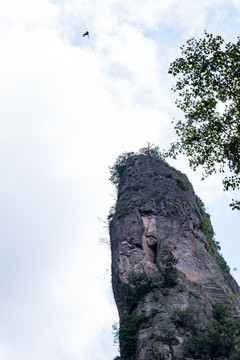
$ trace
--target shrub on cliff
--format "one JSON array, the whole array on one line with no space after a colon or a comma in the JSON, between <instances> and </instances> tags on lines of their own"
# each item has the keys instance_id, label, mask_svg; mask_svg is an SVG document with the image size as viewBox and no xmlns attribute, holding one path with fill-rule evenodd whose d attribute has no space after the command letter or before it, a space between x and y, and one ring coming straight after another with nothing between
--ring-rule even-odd
<instances>
[{"instance_id":1,"label":"shrub on cliff","mask_svg":"<svg viewBox=\"0 0 240 360\"><path fill-rule=\"evenodd\" d=\"M144 155L151 156L159 160L165 161L160 151L158 146L156 146L148 144L148 146L146 147L141 148L138 152L125 152L118 157L112 167L110 167L110 180L117 189L121 183L122 180L126 169L131 163L132 159L133 156L140 155Z\"/></svg>"},{"instance_id":2,"label":"shrub on cliff","mask_svg":"<svg viewBox=\"0 0 240 360\"><path fill-rule=\"evenodd\" d=\"M137 336L139 329L142 324L147 323L149 319L153 318L153 313L148 316L143 310L139 315L137 312L137 306L140 301L150 292L157 286L155 282L144 273L132 273L128 278L128 282L122 284L122 289L124 300L127 305L127 313L120 316L120 327L117 335L119 338L121 357L122 360L135 360L136 349L137 343Z\"/></svg>"},{"instance_id":3,"label":"shrub on cliff","mask_svg":"<svg viewBox=\"0 0 240 360\"><path fill-rule=\"evenodd\" d=\"M131 157L135 155L135 153L133 152L125 152L119 156L112 167L110 167L110 180L117 189L119 185L120 184L124 173L126 169L130 162Z\"/></svg>"},{"instance_id":4,"label":"shrub on cliff","mask_svg":"<svg viewBox=\"0 0 240 360\"><path fill-rule=\"evenodd\" d=\"M178 259L176 258L171 254L166 257L167 258L162 259L162 263L166 266L165 267L162 274L163 276L163 286L167 287L171 287L175 286L178 282L179 271L178 270L174 265L175 265L178 263Z\"/></svg>"},{"instance_id":5,"label":"shrub on cliff","mask_svg":"<svg viewBox=\"0 0 240 360\"><path fill-rule=\"evenodd\" d=\"M128 278L128 283L123 283L122 285L122 289L124 296L125 301L128 306L129 313L130 312L131 312L136 308L138 303L151 291L157 286L155 282L150 278L148 277L146 273L132 273Z\"/></svg>"},{"instance_id":6,"label":"shrub on cliff","mask_svg":"<svg viewBox=\"0 0 240 360\"><path fill-rule=\"evenodd\" d=\"M134 360L136 359L135 354L136 356L137 340L137 336L139 329L140 326L144 323L148 321L148 317L144 314L146 313L140 313L138 316L134 311L133 313L120 316L119 342L120 346L121 354L121 359L124 360Z\"/></svg>"},{"instance_id":7,"label":"shrub on cliff","mask_svg":"<svg viewBox=\"0 0 240 360\"><path fill-rule=\"evenodd\" d=\"M186 330L191 332L194 333L196 332L198 328L199 318L199 312L193 308L189 307L189 308L183 310L181 309L176 309L174 310L171 318L177 326L177 327L181 327Z\"/></svg>"},{"instance_id":8,"label":"shrub on cliff","mask_svg":"<svg viewBox=\"0 0 240 360\"><path fill-rule=\"evenodd\" d=\"M185 343L186 355L191 357L194 359L201 359L205 360L214 359L227 359L231 360L235 359L239 359L240 347L240 323L237 321L232 319L229 309L225 305L221 303L214 303L213 306L213 313L214 319L208 328L200 330L197 334L189 338Z\"/></svg>"}]
</instances>

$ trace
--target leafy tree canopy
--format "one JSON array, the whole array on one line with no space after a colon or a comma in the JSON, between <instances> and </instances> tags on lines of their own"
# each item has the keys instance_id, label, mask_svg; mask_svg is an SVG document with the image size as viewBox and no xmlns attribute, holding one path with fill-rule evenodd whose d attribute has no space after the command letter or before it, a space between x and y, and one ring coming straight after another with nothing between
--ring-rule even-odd
<instances>
[{"instance_id":1,"label":"leafy tree canopy","mask_svg":"<svg viewBox=\"0 0 240 360\"><path fill-rule=\"evenodd\" d=\"M217 172L226 173L223 182L224 190L235 189L240 189L240 37L236 43L225 43L221 36L214 36L205 32L205 37L199 40L192 38L181 48L182 56L170 64L169 73L176 77L176 85L171 89L179 95L176 104L185 114L185 119L175 122L175 129L179 139L172 145L166 155L176 158L179 153L186 154L190 165L194 170L201 164L204 169L204 177ZM240 209L240 201L233 200L230 207Z\"/></svg>"}]
</instances>

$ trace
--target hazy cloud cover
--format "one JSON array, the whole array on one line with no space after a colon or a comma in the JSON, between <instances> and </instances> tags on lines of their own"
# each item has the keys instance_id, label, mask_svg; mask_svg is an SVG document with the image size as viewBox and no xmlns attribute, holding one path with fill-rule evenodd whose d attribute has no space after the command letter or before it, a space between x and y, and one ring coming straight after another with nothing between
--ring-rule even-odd
<instances>
[{"instance_id":1,"label":"hazy cloud cover","mask_svg":"<svg viewBox=\"0 0 240 360\"><path fill-rule=\"evenodd\" d=\"M0 274L1 289L0 360L110 360L117 354L117 348L113 346L112 323L117 320L117 313L112 296L110 280L110 252L98 240L108 236L104 222L114 199L114 190L109 181L109 167L121 152L135 151L149 142L166 149L175 137L171 121L182 116L175 108L174 97L170 90L173 80L167 73L169 65L180 53L179 47L191 36L202 37L205 30L221 35L228 41L236 41L239 32L240 6L238 1L224 0L184 0L140 1L136 3L123 0L101 0L97 1L67 0L58 1L2 0L0 6L0 39L1 47L0 70L0 164L1 168L0 187L1 198ZM233 195L222 192L221 179L217 175L201 182L201 171L192 173L185 158L170 163L187 174L211 215L217 238L221 243L223 253L231 267L238 267L239 239L237 228L239 213L231 211L227 206ZM90 39L81 37L86 28L90 31ZM240 280L239 271L234 276Z\"/></svg>"}]
</instances>

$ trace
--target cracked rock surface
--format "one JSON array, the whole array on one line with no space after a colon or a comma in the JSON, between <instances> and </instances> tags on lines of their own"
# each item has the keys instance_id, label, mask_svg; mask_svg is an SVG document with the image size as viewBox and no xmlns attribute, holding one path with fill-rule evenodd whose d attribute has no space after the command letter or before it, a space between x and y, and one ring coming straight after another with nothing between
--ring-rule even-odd
<instances>
[{"instance_id":1,"label":"cracked rock surface","mask_svg":"<svg viewBox=\"0 0 240 360\"><path fill-rule=\"evenodd\" d=\"M222 303L230 308L234 319L239 319L240 313L239 287L226 268L224 260L218 252L217 247L212 238L213 232L209 218L194 191L192 186L185 175L171 167L165 162L148 155L133 155L128 163L120 181L116 206L110 224L110 231L112 262L112 279L114 295L119 312L120 318L129 314L133 317L143 313L147 320L140 323L135 332L135 355L129 358L121 356L121 360L136 359L143 360L166 359L193 359L184 355L184 343L191 333L172 320L175 309L185 310L192 309L198 313L198 320L204 328L213 321L213 303ZM141 297L134 309L129 312L129 307L125 284L132 286L129 282L130 276L144 273L155 285L151 290ZM164 262L170 255L178 260L174 266L178 271L176 284L167 286L164 282L164 270L166 266ZM224 357L219 357L215 359L224 359Z\"/></svg>"}]
</instances>

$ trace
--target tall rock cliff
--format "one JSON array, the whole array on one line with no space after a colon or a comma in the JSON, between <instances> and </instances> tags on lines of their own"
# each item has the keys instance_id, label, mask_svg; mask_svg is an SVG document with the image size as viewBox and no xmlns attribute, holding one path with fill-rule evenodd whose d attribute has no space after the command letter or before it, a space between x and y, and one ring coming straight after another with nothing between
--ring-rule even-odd
<instances>
[{"instance_id":1,"label":"tall rock cliff","mask_svg":"<svg viewBox=\"0 0 240 360\"><path fill-rule=\"evenodd\" d=\"M205 212L203 203L195 194L192 186L185 175L171 167L157 155L145 153L140 155L128 154L119 158L112 170L112 180L118 188L117 203L110 217L110 232L112 259L112 280L114 294L120 317L119 335L121 360L193 359L240 360L239 336L240 332L240 292L237 284L230 274L228 266L219 252L220 246L214 239L209 216Z\"/></svg>"}]
</instances>

